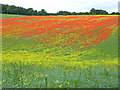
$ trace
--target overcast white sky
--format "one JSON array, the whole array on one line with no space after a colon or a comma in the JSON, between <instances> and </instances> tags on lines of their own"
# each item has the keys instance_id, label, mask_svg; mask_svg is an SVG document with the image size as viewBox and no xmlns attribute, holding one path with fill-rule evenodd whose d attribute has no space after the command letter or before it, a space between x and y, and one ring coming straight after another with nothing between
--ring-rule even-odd
<instances>
[{"instance_id":1,"label":"overcast white sky","mask_svg":"<svg viewBox=\"0 0 120 90\"><path fill-rule=\"evenodd\" d=\"M52 12L50 13L55 13L61 10L66 11L75 12L73 11L78 12L86 12L90 11L91 8L100 9L102 9L108 11L109 13L114 12L118 12L118 1L120 0L1 0L0 3L5 4L12 5L21 6L25 8L33 8L35 10L41 11L39 10L44 9L49 13Z\"/></svg>"}]
</instances>

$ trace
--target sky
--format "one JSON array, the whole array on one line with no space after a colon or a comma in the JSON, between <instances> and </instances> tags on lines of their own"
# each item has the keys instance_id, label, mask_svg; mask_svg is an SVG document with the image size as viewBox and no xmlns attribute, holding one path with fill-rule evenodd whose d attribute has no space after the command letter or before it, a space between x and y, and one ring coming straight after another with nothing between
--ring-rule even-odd
<instances>
[{"instance_id":1,"label":"sky","mask_svg":"<svg viewBox=\"0 0 120 90\"><path fill-rule=\"evenodd\" d=\"M19 6L26 8L33 8L35 10L41 11L39 10L44 9L49 13L55 13L62 10L62 11L77 12L88 12L92 9L90 8L101 9L108 11L109 13L114 12L118 12L118 1L120 0L1 0L0 3L5 4Z\"/></svg>"}]
</instances>

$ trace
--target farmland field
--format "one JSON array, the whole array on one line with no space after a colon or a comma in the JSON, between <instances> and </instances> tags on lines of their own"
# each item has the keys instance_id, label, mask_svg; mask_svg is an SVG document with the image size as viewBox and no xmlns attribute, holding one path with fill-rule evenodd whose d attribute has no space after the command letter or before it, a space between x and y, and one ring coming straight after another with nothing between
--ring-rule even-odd
<instances>
[{"instance_id":1,"label":"farmland field","mask_svg":"<svg viewBox=\"0 0 120 90\"><path fill-rule=\"evenodd\" d=\"M83 15L79 16L34 16L22 17L2 19L2 87L5 88L117 88L118 86L118 16L106 15L97 16L93 15Z\"/></svg>"},{"instance_id":2,"label":"farmland field","mask_svg":"<svg viewBox=\"0 0 120 90\"><path fill-rule=\"evenodd\" d=\"M28 15L21 15L9 14L0 14L0 15L2 18L3 19L11 18L20 17L24 17Z\"/></svg>"}]
</instances>

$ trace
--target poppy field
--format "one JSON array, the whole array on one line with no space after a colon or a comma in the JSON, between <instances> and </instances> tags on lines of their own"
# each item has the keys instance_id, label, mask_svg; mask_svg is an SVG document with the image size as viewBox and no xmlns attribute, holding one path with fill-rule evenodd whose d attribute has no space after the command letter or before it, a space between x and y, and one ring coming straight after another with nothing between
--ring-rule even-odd
<instances>
[{"instance_id":1,"label":"poppy field","mask_svg":"<svg viewBox=\"0 0 120 90\"><path fill-rule=\"evenodd\" d=\"M106 15L81 15L79 16L33 16L21 17L2 19L2 77L2 87L5 88L117 88L118 86L118 16Z\"/></svg>"}]
</instances>

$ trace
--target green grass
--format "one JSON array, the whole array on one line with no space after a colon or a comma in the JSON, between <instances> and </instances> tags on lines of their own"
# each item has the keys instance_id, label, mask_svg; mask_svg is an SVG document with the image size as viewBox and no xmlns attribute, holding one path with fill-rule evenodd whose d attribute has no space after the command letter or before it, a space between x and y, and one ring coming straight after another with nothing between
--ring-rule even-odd
<instances>
[{"instance_id":1,"label":"green grass","mask_svg":"<svg viewBox=\"0 0 120 90\"><path fill-rule=\"evenodd\" d=\"M65 66L59 65L61 66L55 65L54 65L46 67L47 66L40 64L42 65L36 64L29 64L25 65L22 63L16 64L18 63L10 63L8 64L4 64L3 69L4 67L3 78L3 85L2 83L3 88L54 88L52 87L57 88L116 88L118 85L118 75L116 70L117 68L117 66L104 65L102 66L96 66L90 65L86 68L85 69L86 65L85 64L78 66ZM25 73L22 73L23 72ZM91 76L88 76L89 75Z\"/></svg>"},{"instance_id":2,"label":"green grass","mask_svg":"<svg viewBox=\"0 0 120 90\"><path fill-rule=\"evenodd\" d=\"M1 17L2 15L2 19L12 18L19 17L24 17L28 15L21 15L9 14L0 14Z\"/></svg>"}]
</instances>

